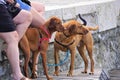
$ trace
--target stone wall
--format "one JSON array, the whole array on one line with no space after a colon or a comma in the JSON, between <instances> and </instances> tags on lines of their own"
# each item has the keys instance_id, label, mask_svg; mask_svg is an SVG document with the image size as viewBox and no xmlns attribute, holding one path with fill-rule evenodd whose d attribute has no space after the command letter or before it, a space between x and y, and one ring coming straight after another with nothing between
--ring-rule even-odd
<instances>
[{"instance_id":1,"label":"stone wall","mask_svg":"<svg viewBox=\"0 0 120 80\"><path fill-rule=\"evenodd\" d=\"M105 70L106 72L114 68L120 68L120 44L120 22L120 5L118 4L120 1L120 0L102 0L94 2L96 0L88 0L90 1L89 3L86 1L73 4L67 4L67 6L65 1L65 5L57 4L58 2L55 0L56 2L56 4L49 5L45 4L46 5L46 7L45 18L47 19L52 16L57 16L61 18L63 22L64 22L71 19L75 19L79 21L81 21L75 16L80 13L81 13L83 17L87 20L89 26L92 26L99 25L100 27L98 31L92 32L93 33L94 43L93 55L95 62L95 68L101 68ZM6 59L3 61L0 53L0 80L8 79L12 78L8 75L11 75L11 69L9 63ZM48 54L48 64L54 64L53 53L53 47L54 35L53 35L49 45L48 51L47 56ZM75 68L83 68L84 66L83 60L81 58L77 52L75 60ZM61 65L60 68L61 71L68 70L69 68L70 62L70 54L68 60L63 64L65 65ZM38 65L39 67L39 72L38 70L39 75L43 75L44 74L41 62L41 58L40 56ZM60 52L60 59L63 60L66 55L64 52ZM49 73L52 74L54 70L54 66L49 66ZM0 52L3 47L2 42L4 41L0 40ZM23 61L23 56L21 53L22 58L21 58ZM45 0L44 0L44 3L47 1ZM43 0L39 0L42 1L43 1ZM87 56L87 53L86 54Z\"/></svg>"}]
</instances>

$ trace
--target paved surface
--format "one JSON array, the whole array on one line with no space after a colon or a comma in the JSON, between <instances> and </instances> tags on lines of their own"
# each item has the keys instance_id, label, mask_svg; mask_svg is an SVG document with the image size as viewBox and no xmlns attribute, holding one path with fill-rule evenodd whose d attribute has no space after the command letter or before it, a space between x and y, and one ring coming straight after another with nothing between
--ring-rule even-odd
<instances>
[{"instance_id":1,"label":"paved surface","mask_svg":"<svg viewBox=\"0 0 120 80\"><path fill-rule=\"evenodd\" d=\"M74 73L73 77L67 77L66 74L68 72L64 71L66 72L62 72L61 71L60 76L52 76L54 80L99 80L100 75L102 71L101 69L95 69L95 74L93 75L85 74L81 74L81 70L83 69L76 69L75 71L74 69ZM41 77L36 80L47 80L45 76L39 76Z\"/></svg>"}]
</instances>

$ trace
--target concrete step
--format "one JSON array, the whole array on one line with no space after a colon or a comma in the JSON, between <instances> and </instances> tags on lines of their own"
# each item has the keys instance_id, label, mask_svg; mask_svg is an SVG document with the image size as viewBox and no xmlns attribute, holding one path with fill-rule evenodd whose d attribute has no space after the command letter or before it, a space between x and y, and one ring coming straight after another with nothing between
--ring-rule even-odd
<instances>
[{"instance_id":1,"label":"concrete step","mask_svg":"<svg viewBox=\"0 0 120 80\"><path fill-rule=\"evenodd\" d=\"M95 69L95 71L94 75L84 74L83 74L80 72L84 69L79 68L81 69L78 69L74 70L74 72L73 77L68 77L66 76L67 72L68 71L62 72L61 72L59 76L52 76L54 80L99 80L100 75L102 71L102 69ZM47 80L46 77L47 76L41 76L36 80Z\"/></svg>"},{"instance_id":2,"label":"concrete step","mask_svg":"<svg viewBox=\"0 0 120 80\"><path fill-rule=\"evenodd\" d=\"M110 77L110 80L120 80L120 69L113 69L108 72Z\"/></svg>"}]
</instances>

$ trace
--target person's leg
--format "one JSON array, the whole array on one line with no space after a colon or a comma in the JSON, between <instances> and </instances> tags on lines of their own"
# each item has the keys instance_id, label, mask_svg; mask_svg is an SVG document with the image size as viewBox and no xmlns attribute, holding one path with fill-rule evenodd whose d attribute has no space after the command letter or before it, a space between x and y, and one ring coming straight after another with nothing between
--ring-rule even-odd
<instances>
[{"instance_id":1,"label":"person's leg","mask_svg":"<svg viewBox=\"0 0 120 80\"><path fill-rule=\"evenodd\" d=\"M39 28L45 24L45 20L43 16L38 13L35 9L31 7L31 11L29 12L31 12L33 17L31 25L34 27L35 27Z\"/></svg>"},{"instance_id":2,"label":"person's leg","mask_svg":"<svg viewBox=\"0 0 120 80\"><path fill-rule=\"evenodd\" d=\"M45 11L45 7L44 4L36 1L31 1L31 6L37 10L41 15L43 15Z\"/></svg>"},{"instance_id":3,"label":"person's leg","mask_svg":"<svg viewBox=\"0 0 120 80\"><path fill-rule=\"evenodd\" d=\"M20 80L23 76L20 69L19 60L19 56L18 43L19 38L17 32L15 31L11 31L13 32L0 33L0 37L2 37L5 41L7 44L7 48L6 52L7 50L7 55L9 62L10 62L13 73L13 76L14 80Z\"/></svg>"},{"instance_id":4,"label":"person's leg","mask_svg":"<svg viewBox=\"0 0 120 80\"><path fill-rule=\"evenodd\" d=\"M19 80L23 77L24 77L21 72L20 70L19 59L19 51L18 47L19 37L18 33L15 31L15 26L10 13L9 13L4 5L0 5L0 27L1 25L0 30L0 38L1 38L7 43L7 47L6 51L7 53L6 52L9 62L10 62L13 74L13 80ZM28 80L27 77L26 80ZM18 12L20 11L19 9ZM16 13L15 14L16 16Z\"/></svg>"},{"instance_id":5,"label":"person's leg","mask_svg":"<svg viewBox=\"0 0 120 80\"><path fill-rule=\"evenodd\" d=\"M18 0L16 1L20 4L20 8L25 10L31 12L33 17L32 20L31 26L34 27L41 28L41 26L43 26L45 22L45 20L43 16L34 8L28 5L20 0Z\"/></svg>"},{"instance_id":6,"label":"person's leg","mask_svg":"<svg viewBox=\"0 0 120 80\"><path fill-rule=\"evenodd\" d=\"M22 38L27 29L31 23L32 19L32 16L30 12L23 10L21 10L18 15L13 18L13 20L16 25L16 31L17 31L19 36L19 40Z\"/></svg>"}]
</instances>

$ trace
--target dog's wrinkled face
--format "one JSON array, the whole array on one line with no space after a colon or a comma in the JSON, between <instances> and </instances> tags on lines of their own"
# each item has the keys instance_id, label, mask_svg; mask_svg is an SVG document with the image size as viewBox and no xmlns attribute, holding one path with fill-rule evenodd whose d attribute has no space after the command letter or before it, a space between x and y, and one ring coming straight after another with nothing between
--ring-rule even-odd
<instances>
[{"instance_id":1,"label":"dog's wrinkled face","mask_svg":"<svg viewBox=\"0 0 120 80\"><path fill-rule=\"evenodd\" d=\"M64 28L61 21L58 17L52 17L51 19L50 17L49 23L49 27L48 27L50 31L57 31L61 32L64 31Z\"/></svg>"},{"instance_id":2,"label":"dog's wrinkled face","mask_svg":"<svg viewBox=\"0 0 120 80\"><path fill-rule=\"evenodd\" d=\"M68 32L70 35L74 35L79 34L84 35L88 33L88 29L83 26L82 24L75 20L72 20L67 23L67 27L66 27Z\"/></svg>"}]
</instances>

